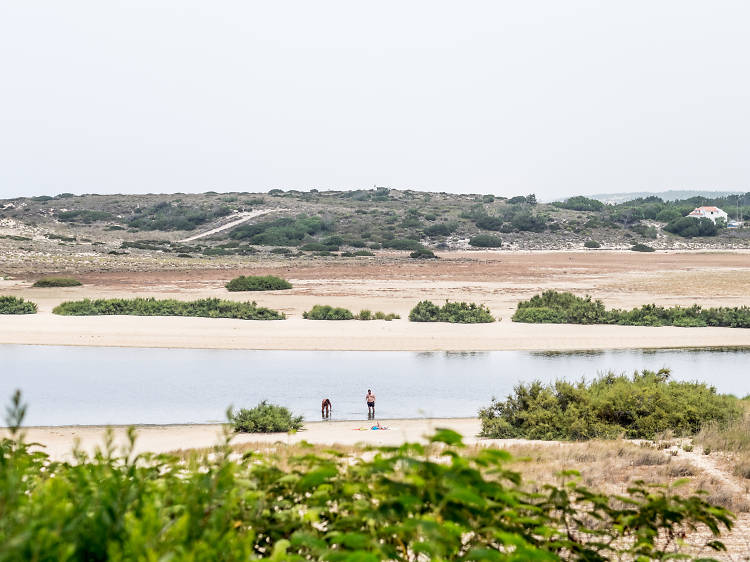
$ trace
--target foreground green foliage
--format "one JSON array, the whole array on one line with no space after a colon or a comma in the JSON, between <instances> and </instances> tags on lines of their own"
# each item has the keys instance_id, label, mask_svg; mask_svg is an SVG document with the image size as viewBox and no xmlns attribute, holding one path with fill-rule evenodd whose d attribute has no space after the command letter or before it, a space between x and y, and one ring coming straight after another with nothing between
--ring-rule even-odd
<instances>
[{"instance_id":1,"label":"foreground green foliage","mask_svg":"<svg viewBox=\"0 0 750 562\"><path fill-rule=\"evenodd\" d=\"M259 291L280 290L291 289L292 285L284 279L274 276L269 275L267 276L240 276L233 279L224 286L231 292L248 291Z\"/></svg>"},{"instance_id":2,"label":"foreground green foliage","mask_svg":"<svg viewBox=\"0 0 750 562\"><path fill-rule=\"evenodd\" d=\"M159 300L152 298L136 298L132 299L105 299L73 301L64 302L53 309L53 314L73 316L115 315L156 316L178 316L243 319L248 320L279 320L285 318L284 314L267 308L257 306L257 302L237 302L213 298L202 299L194 301L180 301L172 299Z\"/></svg>"},{"instance_id":3,"label":"foreground green foliage","mask_svg":"<svg viewBox=\"0 0 750 562\"><path fill-rule=\"evenodd\" d=\"M350 320L354 319L354 316L350 310L343 308L335 308L329 305L314 305L311 310L303 313L303 318L313 320Z\"/></svg>"},{"instance_id":4,"label":"foreground green foliage","mask_svg":"<svg viewBox=\"0 0 750 562\"><path fill-rule=\"evenodd\" d=\"M695 435L706 423L726 424L741 417L742 409L735 397L716 394L715 389L702 383L669 381L669 370L663 369L657 372L645 371L632 377L610 374L602 376L589 383L582 381L575 384L561 381L546 385L538 381L527 384L519 384L505 401L493 400L490 406L480 411L482 423L482 435L495 438L572 439L612 438L622 434L629 438L641 438L652 439L658 433L670 430L679 436Z\"/></svg>"},{"instance_id":5,"label":"foreground green foliage","mask_svg":"<svg viewBox=\"0 0 750 562\"><path fill-rule=\"evenodd\" d=\"M652 304L639 307L628 311L616 309L606 310L601 300L592 300L590 296L580 297L568 292L559 292L550 290L518 303L516 312L511 319L516 322L535 323L587 324L611 324L641 326L715 327L750 328L750 306L706 308L696 305L689 307L663 307Z\"/></svg>"},{"instance_id":6,"label":"foreground green foliage","mask_svg":"<svg viewBox=\"0 0 750 562\"><path fill-rule=\"evenodd\" d=\"M31 301L26 301L22 298L13 296L0 296L0 314L14 315L23 314L33 314L37 312L37 305Z\"/></svg>"},{"instance_id":7,"label":"foreground green foliage","mask_svg":"<svg viewBox=\"0 0 750 562\"><path fill-rule=\"evenodd\" d=\"M485 305L481 304L461 302L451 302L446 300L445 304L442 307L429 301L421 301L410 311L409 320L415 322L438 322L461 323L490 323L496 321L489 310Z\"/></svg>"},{"instance_id":8,"label":"foreground green foliage","mask_svg":"<svg viewBox=\"0 0 750 562\"><path fill-rule=\"evenodd\" d=\"M235 432L263 433L296 431L302 428L302 416L293 416L290 410L285 407L269 403L264 400L255 407L250 409L241 409L231 414L230 421Z\"/></svg>"},{"instance_id":9,"label":"foreground green foliage","mask_svg":"<svg viewBox=\"0 0 750 562\"><path fill-rule=\"evenodd\" d=\"M82 283L76 279L71 278L53 277L46 277L38 280L31 286L39 288L54 287L64 287L81 286Z\"/></svg>"},{"instance_id":10,"label":"foreground green foliage","mask_svg":"<svg viewBox=\"0 0 750 562\"><path fill-rule=\"evenodd\" d=\"M639 252L654 252L655 250L654 248L645 244L641 243L637 243L630 247L631 252L632 251Z\"/></svg>"},{"instance_id":11,"label":"foreground green foliage","mask_svg":"<svg viewBox=\"0 0 750 562\"><path fill-rule=\"evenodd\" d=\"M117 454L111 436L92 458L79 451L73 464L53 462L42 452L32 452L17 430L22 411L18 398L11 412L11 438L0 441L0 558L7 560L315 560L376 562L380 560L555 560L662 559L682 548L676 538L701 527L713 534L706 546L717 551L725 549L717 537L734 524L731 512L710 504L702 494L682 498L671 489L653 488L636 483L617 497L595 492L577 483L574 472L565 473L565 482L529 492L520 475L504 467L510 457L506 452L484 447L474 454L461 453L461 436L449 430L438 430L427 446L414 444L376 449L374 456L342 457L334 451L291 458L285 466L274 456L252 453L234 461L227 441L210 455L196 456L187 462L168 455L133 454L134 432L130 431L130 445Z\"/></svg>"}]
</instances>

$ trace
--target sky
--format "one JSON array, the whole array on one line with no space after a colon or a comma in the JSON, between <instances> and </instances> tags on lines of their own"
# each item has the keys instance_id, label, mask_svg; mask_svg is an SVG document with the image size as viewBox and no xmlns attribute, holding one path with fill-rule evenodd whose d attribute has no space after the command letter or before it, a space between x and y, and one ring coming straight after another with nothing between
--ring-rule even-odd
<instances>
[{"instance_id":1,"label":"sky","mask_svg":"<svg viewBox=\"0 0 750 562\"><path fill-rule=\"evenodd\" d=\"M404 189L509 195L535 193L542 201L575 194L677 189L750 190L750 4L745 1L633 0L622 2L559 0L500 1L382 0L375 2L315 0L255 1L131 0L10 0L0 3L0 197L78 193L110 193L264 191L271 189L362 189L376 185Z\"/></svg>"}]
</instances>

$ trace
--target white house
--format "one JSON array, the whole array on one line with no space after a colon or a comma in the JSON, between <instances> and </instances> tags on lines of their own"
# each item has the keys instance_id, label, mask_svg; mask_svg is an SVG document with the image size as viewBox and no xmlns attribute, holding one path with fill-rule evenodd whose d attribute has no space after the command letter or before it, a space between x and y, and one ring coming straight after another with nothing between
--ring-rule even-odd
<instances>
[{"instance_id":1,"label":"white house","mask_svg":"<svg viewBox=\"0 0 750 562\"><path fill-rule=\"evenodd\" d=\"M726 222L728 218L728 214L722 210L717 207L713 206L703 206L695 209L687 216L698 219L703 218L707 218L711 220L715 223L717 219L721 218Z\"/></svg>"}]
</instances>

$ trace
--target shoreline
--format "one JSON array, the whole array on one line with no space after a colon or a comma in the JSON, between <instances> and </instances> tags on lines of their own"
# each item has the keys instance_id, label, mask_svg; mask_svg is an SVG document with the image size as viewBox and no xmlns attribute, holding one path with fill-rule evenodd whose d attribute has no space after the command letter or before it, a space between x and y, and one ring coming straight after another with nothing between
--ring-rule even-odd
<instances>
[{"instance_id":1,"label":"shoreline","mask_svg":"<svg viewBox=\"0 0 750 562\"><path fill-rule=\"evenodd\" d=\"M310 351L526 351L533 352L556 351L594 351L624 349L678 349L739 348L750 347L750 329L705 327L651 327L639 326L513 323L509 320L488 324L413 323L406 320L382 321L312 321L295 318L277 322L185 317L100 316L82 317L54 316L48 312L25 316L0 316L0 344L138 348Z\"/></svg>"},{"instance_id":2,"label":"shoreline","mask_svg":"<svg viewBox=\"0 0 750 562\"><path fill-rule=\"evenodd\" d=\"M227 423L217 424L188 424L113 426L50 426L22 427L26 442L41 444L33 449L45 451L53 460L74 461L73 451L75 446L90 455L99 447L105 447L105 433L112 431L115 450L120 451L128 445L127 430L132 426L137 432L134 453L165 453L191 449L206 449L223 443ZM294 433L232 433L231 445L258 444L262 445L295 444L305 441L313 444L355 446L359 444L376 446L399 445L405 442L426 442L425 436L433 433L438 428L449 428L461 434L465 444L521 442L525 440L496 440L477 437L481 426L479 418L434 418L390 419L374 420L389 427L389 430L359 430L374 421L341 420L306 422L303 429ZM7 428L0 428L0 437L7 436Z\"/></svg>"}]
</instances>

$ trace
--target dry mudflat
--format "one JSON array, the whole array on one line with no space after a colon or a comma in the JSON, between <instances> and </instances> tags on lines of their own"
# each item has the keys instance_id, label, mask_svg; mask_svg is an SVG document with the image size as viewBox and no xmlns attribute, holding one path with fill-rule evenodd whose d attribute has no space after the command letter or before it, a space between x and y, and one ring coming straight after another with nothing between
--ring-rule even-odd
<instances>
[{"instance_id":1,"label":"dry mudflat","mask_svg":"<svg viewBox=\"0 0 750 562\"><path fill-rule=\"evenodd\" d=\"M517 324L509 321L517 302L547 289L568 290L602 299L608 307L628 308L648 303L671 305L738 306L750 303L750 251L646 253L604 251L586 252L447 252L439 260L415 261L391 253L363 259L228 259L197 262L128 257L119 270L102 272L90 258L66 263L63 273L77 276L85 285L73 288L33 289L30 285L38 275L32 259L9 280L0 281L0 293L25 297L39 303L39 314L27 316L0 316L0 343L31 344L260 349L393 350L538 350L742 346L750 346L750 329L543 325ZM56 304L70 299L129 297L135 296L184 299L216 297L238 300L255 300L262 305L283 311L289 317L286 321L258 322L222 319L115 317L59 317L50 313ZM481 325L421 324L407 322L408 312L420 299L472 301L486 304L503 321ZM401 314L401 320L361 322L316 322L302 320L302 313L317 303ZM239 274L273 274L288 278L294 285L293 290L258 293L228 293L223 284Z\"/></svg>"}]
</instances>

